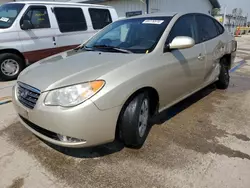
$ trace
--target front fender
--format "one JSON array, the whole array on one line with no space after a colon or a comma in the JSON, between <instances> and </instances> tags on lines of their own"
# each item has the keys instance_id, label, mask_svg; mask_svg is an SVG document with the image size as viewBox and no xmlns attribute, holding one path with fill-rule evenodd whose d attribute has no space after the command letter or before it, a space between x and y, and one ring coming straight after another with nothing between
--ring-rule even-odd
<instances>
[{"instance_id":1,"label":"front fender","mask_svg":"<svg viewBox=\"0 0 250 188\"><path fill-rule=\"evenodd\" d=\"M146 87L150 87L154 88L154 85L152 84L149 76L145 76L143 75L147 73L143 73L136 76L125 81L125 80L119 83L119 82L110 83L109 81L106 81L106 85L104 86L103 90L93 97L91 99L96 105L100 110L105 110L119 106L123 106L125 103L129 98L131 96L137 91L141 89Z\"/></svg>"}]
</instances>

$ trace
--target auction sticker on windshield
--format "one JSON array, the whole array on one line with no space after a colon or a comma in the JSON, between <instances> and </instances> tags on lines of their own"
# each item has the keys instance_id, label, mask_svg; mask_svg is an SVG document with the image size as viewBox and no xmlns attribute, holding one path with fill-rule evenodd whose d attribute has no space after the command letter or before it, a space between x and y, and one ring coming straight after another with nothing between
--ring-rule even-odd
<instances>
[{"instance_id":1,"label":"auction sticker on windshield","mask_svg":"<svg viewBox=\"0 0 250 188\"><path fill-rule=\"evenodd\" d=\"M158 25L163 23L165 21L163 20L145 20L144 19L143 24L158 24Z\"/></svg>"},{"instance_id":2,"label":"auction sticker on windshield","mask_svg":"<svg viewBox=\"0 0 250 188\"><path fill-rule=\"evenodd\" d=\"M2 18L1 16L0 21L7 22L9 21L9 18L3 17Z\"/></svg>"}]
</instances>

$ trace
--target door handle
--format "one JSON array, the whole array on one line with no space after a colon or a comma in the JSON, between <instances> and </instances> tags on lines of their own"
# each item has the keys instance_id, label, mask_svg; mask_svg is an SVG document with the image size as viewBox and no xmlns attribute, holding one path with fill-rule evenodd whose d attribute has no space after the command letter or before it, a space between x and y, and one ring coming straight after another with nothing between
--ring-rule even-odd
<instances>
[{"instance_id":1,"label":"door handle","mask_svg":"<svg viewBox=\"0 0 250 188\"><path fill-rule=\"evenodd\" d=\"M205 59L205 56L201 54L198 56L198 58L201 62L202 61Z\"/></svg>"},{"instance_id":2,"label":"door handle","mask_svg":"<svg viewBox=\"0 0 250 188\"><path fill-rule=\"evenodd\" d=\"M52 37L53 43L55 46L56 44L56 40L54 36Z\"/></svg>"}]
</instances>

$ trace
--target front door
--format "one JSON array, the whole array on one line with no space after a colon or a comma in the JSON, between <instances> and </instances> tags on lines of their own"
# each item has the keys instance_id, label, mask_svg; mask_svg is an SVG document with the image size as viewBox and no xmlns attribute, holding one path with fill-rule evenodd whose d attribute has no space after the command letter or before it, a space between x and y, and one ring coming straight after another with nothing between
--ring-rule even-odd
<instances>
[{"instance_id":1,"label":"front door","mask_svg":"<svg viewBox=\"0 0 250 188\"><path fill-rule=\"evenodd\" d=\"M189 14L181 17L177 20L170 33L167 39L166 44L171 43L174 38L178 36L186 36L190 37L194 39L196 43L192 48L176 50L173 50L164 54L166 63L166 74L167 72L166 79L167 77L166 83L167 87L165 93L166 97L165 106L172 102L177 100L186 95L194 91L202 86L205 72L205 66L206 62L205 53L205 47L203 43L199 43L198 40L197 29L197 25L193 14Z\"/></svg>"},{"instance_id":2,"label":"front door","mask_svg":"<svg viewBox=\"0 0 250 188\"><path fill-rule=\"evenodd\" d=\"M23 30L22 28L19 32L19 36L23 47L24 53L23 53L26 59L31 63L32 63L49 56L54 54L52 49L56 48L55 33L55 29L52 28L51 25L50 19L52 15L51 14L51 9L50 9L45 6L39 6L41 5L37 6L30 6L24 14L20 22L20 28L22 25L24 20L26 20L30 22L32 26L32 28L28 30Z\"/></svg>"}]
</instances>

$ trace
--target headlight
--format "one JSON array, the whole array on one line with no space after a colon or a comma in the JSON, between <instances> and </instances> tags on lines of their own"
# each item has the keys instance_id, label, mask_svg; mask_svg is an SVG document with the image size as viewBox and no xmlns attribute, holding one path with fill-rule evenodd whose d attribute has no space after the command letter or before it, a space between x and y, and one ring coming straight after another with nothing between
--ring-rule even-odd
<instances>
[{"instance_id":1,"label":"headlight","mask_svg":"<svg viewBox=\"0 0 250 188\"><path fill-rule=\"evenodd\" d=\"M104 86L105 82L101 80L96 80L98 81L93 81L81 84L79 84L58 89L50 91L46 97L45 100L45 105L50 106L55 106L70 107L75 106L83 102L91 97L97 93Z\"/></svg>"}]
</instances>

